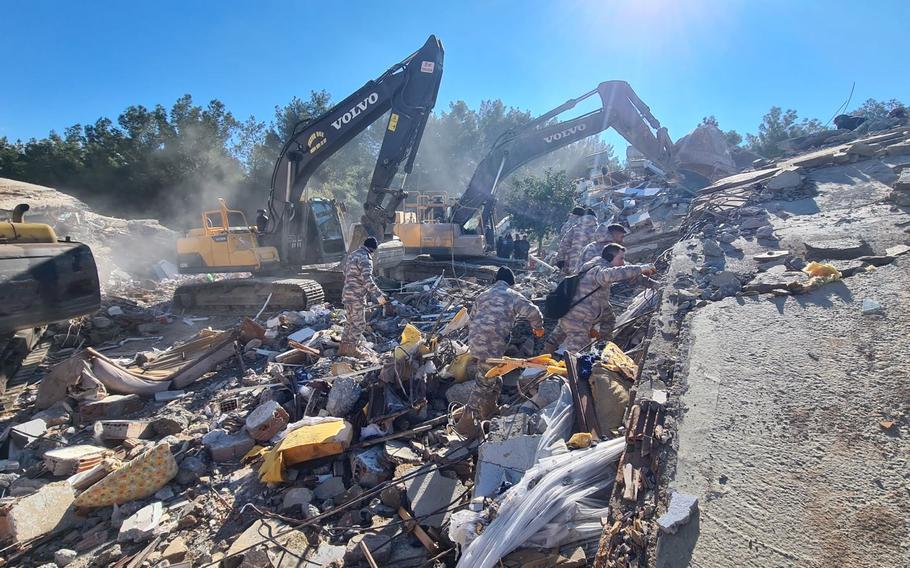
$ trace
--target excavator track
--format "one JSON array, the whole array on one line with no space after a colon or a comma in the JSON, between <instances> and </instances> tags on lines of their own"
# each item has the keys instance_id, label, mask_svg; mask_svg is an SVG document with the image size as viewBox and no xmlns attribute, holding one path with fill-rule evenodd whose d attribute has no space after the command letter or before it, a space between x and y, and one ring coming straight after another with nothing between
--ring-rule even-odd
<instances>
[{"instance_id":1,"label":"excavator track","mask_svg":"<svg viewBox=\"0 0 910 568\"><path fill-rule=\"evenodd\" d=\"M174 292L174 309L196 314L222 314L255 315L268 302L268 310L305 310L313 306L324 302L325 298L322 286L318 282L309 279L266 277L255 277L240 279L228 279L216 282L201 282L182 285Z\"/></svg>"}]
</instances>

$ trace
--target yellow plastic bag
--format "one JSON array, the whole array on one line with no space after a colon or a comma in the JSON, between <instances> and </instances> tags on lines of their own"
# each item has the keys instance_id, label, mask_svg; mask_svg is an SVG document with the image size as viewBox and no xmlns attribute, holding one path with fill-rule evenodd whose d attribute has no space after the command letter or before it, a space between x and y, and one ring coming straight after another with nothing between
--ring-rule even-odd
<instances>
[{"instance_id":1,"label":"yellow plastic bag","mask_svg":"<svg viewBox=\"0 0 910 568\"><path fill-rule=\"evenodd\" d=\"M813 262L811 262L803 268L803 272L813 277L824 279L828 282L842 279L842 273L834 266L828 263Z\"/></svg>"},{"instance_id":2,"label":"yellow plastic bag","mask_svg":"<svg viewBox=\"0 0 910 568\"><path fill-rule=\"evenodd\" d=\"M485 376L488 378L505 375L513 370L520 368L538 368L545 369L548 375L558 375L565 376L567 372L563 361L556 362L549 354L546 354L527 359L505 357L501 358L502 362L498 364L487 372Z\"/></svg>"},{"instance_id":3,"label":"yellow plastic bag","mask_svg":"<svg viewBox=\"0 0 910 568\"><path fill-rule=\"evenodd\" d=\"M608 342L601 353L601 359L605 367L614 372L622 374L631 380L635 380L638 372L638 365L616 345L612 342Z\"/></svg>"}]
</instances>

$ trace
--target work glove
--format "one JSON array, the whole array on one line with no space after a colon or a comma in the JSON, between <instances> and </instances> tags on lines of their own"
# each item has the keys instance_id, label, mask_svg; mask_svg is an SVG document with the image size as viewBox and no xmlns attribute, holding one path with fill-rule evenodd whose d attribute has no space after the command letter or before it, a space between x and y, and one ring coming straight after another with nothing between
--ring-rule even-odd
<instances>
[{"instance_id":1,"label":"work glove","mask_svg":"<svg viewBox=\"0 0 910 568\"><path fill-rule=\"evenodd\" d=\"M383 295L378 297L378 304L381 306L385 305L388 301L387 297Z\"/></svg>"},{"instance_id":2,"label":"work glove","mask_svg":"<svg viewBox=\"0 0 910 568\"><path fill-rule=\"evenodd\" d=\"M544 328L534 328L532 329L532 333L535 337L539 338L541 338L545 335L545 331Z\"/></svg>"}]
</instances>

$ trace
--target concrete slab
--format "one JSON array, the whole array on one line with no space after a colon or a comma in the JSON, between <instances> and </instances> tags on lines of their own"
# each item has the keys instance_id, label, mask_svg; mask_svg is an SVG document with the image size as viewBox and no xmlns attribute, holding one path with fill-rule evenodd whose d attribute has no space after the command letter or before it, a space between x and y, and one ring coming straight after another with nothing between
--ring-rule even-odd
<instances>
[{"instance_id":1,"label":"concrete slab","mask_svg":"<svg viewBox=\"0 0 910 568\"><path fill-rule=\"evenodd\" d=\"M457 495L456 491L459 485L458 481L444 476L436 470L416 477L406 482L407 495L411 508L415 517L421 525L437 527L441 527L449 512L445 510L454 500Z\"/></svg>"}]
</instances>

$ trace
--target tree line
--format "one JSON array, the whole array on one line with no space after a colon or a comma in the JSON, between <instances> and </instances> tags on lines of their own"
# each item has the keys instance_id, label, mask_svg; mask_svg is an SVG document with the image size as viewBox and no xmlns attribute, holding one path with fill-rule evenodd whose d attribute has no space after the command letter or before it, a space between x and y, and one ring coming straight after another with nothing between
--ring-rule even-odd
<instances>
[{"instance_id":1,"label":"tree line","mask_svg":"<svg viewBox=\"0 0 910 568\"><path fill-rule=\"evenodd\" d=\"M238 119L218 99L201 106L186 94L167 108L160 104L150 109L138 104L127 108L114 120L103 117L88 125L74 125L40 139L13 141L0 137L0 176L53 187L78 197L102 213L130 217L156 217L177 229L196 225L199 212L215 206L217 197L225 197L232 206L251 212L265 204L274 162L282 145L298 122L318 116L331 107L331 96L325 91L312 91L307 99L294 97L287 105L276 106L272 120ZM502 133L530 121L533 115L498 99L481 102L476 109L459 100L430 116L413 171L405 186L410 191L443 191L457 196L465 189L477 164ZM519 170L503 183L502 200L520 204L551 191L554 219L564 216L561 208L571 205L571 179L584 174L588 158L596 153L609 168L620 166L612 148L595 136L559 150ZM344 202L355 219L364 200L387 119L380 119L322 165L310 181L311 194L332 196ZM819 120L800 119L795 111L772 107L759 124L757 133L743 136L733 130L724 132L730 145L741 145L767 158L781 154L780 141L825 128ZM869 100L855 111L871 117L883 116L900 102ZM714 116L704 118L703 123L719 126Z\"/></svg>"}]
</instances>

